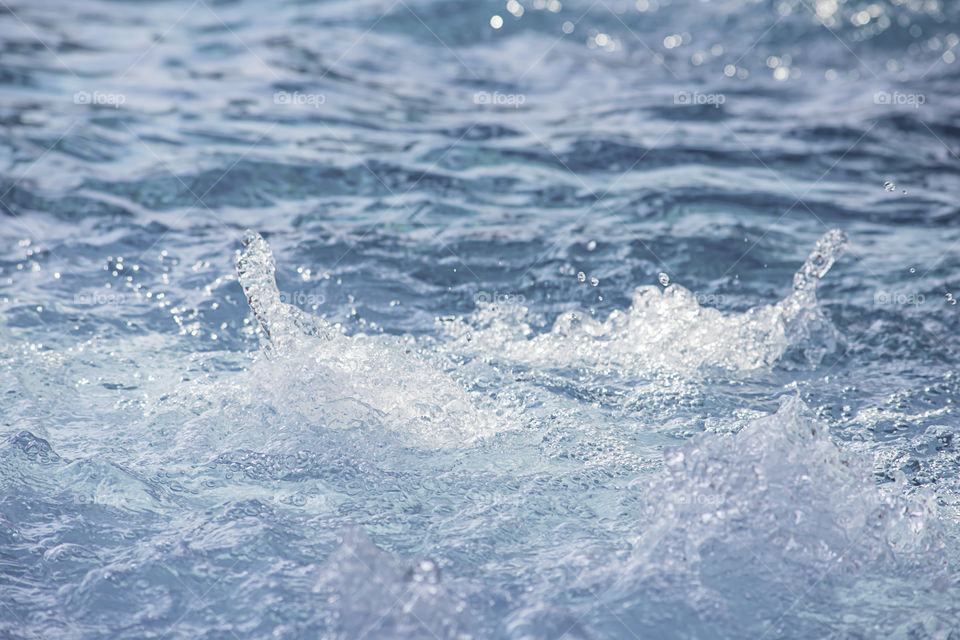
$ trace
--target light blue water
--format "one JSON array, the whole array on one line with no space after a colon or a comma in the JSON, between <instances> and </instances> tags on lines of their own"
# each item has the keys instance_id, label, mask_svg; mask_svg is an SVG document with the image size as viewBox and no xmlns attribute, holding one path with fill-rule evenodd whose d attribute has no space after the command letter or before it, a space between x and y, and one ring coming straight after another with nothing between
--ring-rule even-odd
<instances>
[{"instance_id":1,"label":"light blue water","mask_svg":"<svg viewBox=\"0 0 960 640\"><path fill-rule=\"evenodd\" d=\"M960 454L957 443L960 192L960 5L943 1L615 1L131 2L3 1L0 13L0 638L960 638Z\"/></svg>"}]
</instances>

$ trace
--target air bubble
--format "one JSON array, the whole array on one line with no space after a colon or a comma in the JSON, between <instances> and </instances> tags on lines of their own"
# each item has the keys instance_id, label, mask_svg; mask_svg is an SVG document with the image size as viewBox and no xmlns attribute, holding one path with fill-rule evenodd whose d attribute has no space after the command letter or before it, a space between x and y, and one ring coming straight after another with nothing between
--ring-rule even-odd
<instances>
[{"instance_id":1,"label":"air bubble","mask_svg":"<svg viewBox=\"0 0 960 640\"><path fill-rule=\"evenodd\" d=\"M599 285L599 281L596 277L592 277L590 280L591 285L595 287Z\"/></svg>"},{"instance_id":2,"label":"air bubble","mask_svg":"<svg viewBox=\"0 0 960 640\"><path fill-rule=\"evenodd\" d=\"M892 182L888 181L886 181L883 186L886 191L891 192L895 190L896 189L896 185Z\"/></svg>"}]
</instances>

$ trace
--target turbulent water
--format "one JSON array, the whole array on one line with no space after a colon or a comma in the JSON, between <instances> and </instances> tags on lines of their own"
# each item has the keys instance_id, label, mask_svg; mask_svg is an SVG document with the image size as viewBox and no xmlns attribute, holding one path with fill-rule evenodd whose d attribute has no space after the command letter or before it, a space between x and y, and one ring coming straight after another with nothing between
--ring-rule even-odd
<instances>
[{"instance_id":1,"label":"turbulent water","mask_svg":"<svg viewBox=\"0 0 960 640\"><path fill-rule=\"evenodd\" d=\"M958 446L960 287L960 5L944 0L643 0L379 1L336 2L6 0L0 3L0 633L2 638L855 638L960 638L960 452Z\"/></svg>"}]
</instances>

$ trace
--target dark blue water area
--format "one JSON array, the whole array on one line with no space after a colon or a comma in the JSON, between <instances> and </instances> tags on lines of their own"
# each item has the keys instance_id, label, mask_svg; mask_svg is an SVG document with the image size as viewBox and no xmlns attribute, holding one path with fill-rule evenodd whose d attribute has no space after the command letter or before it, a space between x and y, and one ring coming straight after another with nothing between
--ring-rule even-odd
<instances>
[{"instance_id":1,"label":"dark blue water area","mask_svg":"<svg viewBox=\"0 0 960 640\"><path fill-rule=\"evenodd\" d=\"M271 2L5 0L0 15L0 638L941 638L960 638L960 420L960 306L960 4L943 0L607 0Z\"/></svg>"}]
</instances>

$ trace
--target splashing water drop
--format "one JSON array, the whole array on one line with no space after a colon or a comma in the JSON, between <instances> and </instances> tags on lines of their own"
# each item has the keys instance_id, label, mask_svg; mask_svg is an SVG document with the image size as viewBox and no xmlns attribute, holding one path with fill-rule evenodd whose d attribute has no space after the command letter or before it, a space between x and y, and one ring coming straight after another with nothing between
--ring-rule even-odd
<instances>
[{"instance_id":1,"label":"splashing water drop","mask_svg":"<svg viewBox=\"0 0 960 640\"><path fill-rule=\"evenodd\" d=\"M816 288L818 283L849 246L849 241L843 230L833 229L824 234L817 242L804 264L794 275L793 293L776 305L784 322L789 326L794 325L794 321L809 314L810 310L816 307ZM802 320L799 326L803 326Z\"/></svg>"},{"instance_id":2,"label":"splashing water drop","mask_svg":"<svg viewBox=\"0 0 960 640\"><path fill-rule=\"evenodd\" d=\"M846 235L843 231L836 229L828 232L819 239L804 265L794 276L794 291L808 289L810 284L815 285L830 269L838 257L844 253L849 243Z\"/></svg>"},{"instance_id":3,"label":"splashing water drop","mask_svg":"<svg viewBox=\"0 0 960 640\"><path fill-rule=\"evenodd\" d=\"M286 303L277 288L275 276L276 264L272 250L260 234L247 229L243 237L243 248L237 257L236 263L238 280L244 291L250 308L271 344L275 347L290 341L291 337L301 334L331 338L334 333L326 321L306 313L297 307Z\"/></svg>"},{"instance_id":4,"label":"splashing water drop","mask_svg":"<svg viewBox=\"0 0 960 640\"><path fill-rule=\"evenodd\" d=\"M663 286L666 287L670 285L670 280L669 275L661 271L658 276L659 283Z\"/></svg>"}]
</instances>

